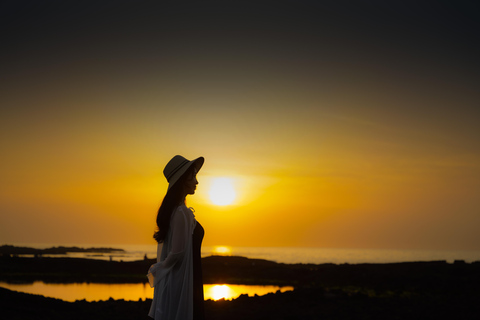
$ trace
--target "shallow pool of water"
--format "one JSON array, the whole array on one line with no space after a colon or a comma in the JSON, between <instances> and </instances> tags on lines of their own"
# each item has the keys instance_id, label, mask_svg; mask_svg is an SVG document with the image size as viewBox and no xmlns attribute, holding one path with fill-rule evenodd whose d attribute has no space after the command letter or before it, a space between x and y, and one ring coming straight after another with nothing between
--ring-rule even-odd
<instances>
[{"instance_id":1,"label":"shallow pool of water","mask_svg":"<svg viewBox=\"0 0 480 320\"><path fill-rule=\"evenodd\" d=\"M129 301L135 301L149 299L153 298L153 289L147 284L109 284L87 283L74 283L64 284L46 283L38 281L30 284L13 284L0 282L0 286L12 290L26 293L42 295L46 297L50 297L72 302L78 300L94 301L105 300L112 298L116 300L121 299ZM256 295L263 295L279 291L283 292L293 290L293 287L264 286L248 285L214 284L204 285L204 294L206 300L210 299L215 300L224 299L229 300L234 299L243 294L251 296Z\"/></svg>"}]
</instances>

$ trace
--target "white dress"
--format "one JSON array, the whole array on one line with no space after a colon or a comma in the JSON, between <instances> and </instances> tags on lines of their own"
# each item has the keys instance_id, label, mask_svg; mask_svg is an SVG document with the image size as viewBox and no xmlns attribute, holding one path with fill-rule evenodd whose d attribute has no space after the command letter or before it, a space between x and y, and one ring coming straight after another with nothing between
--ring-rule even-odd
<instances>
[{"instance_id":1,"label":"white dress","mask_svg":"<svg viewBox=\"0 0 480 320\"><path fill-rule=\"evenodd\" d=\"M149 313L149 316L157 320L189 320L193 318L193 268L192 245L192 235L195 228L196 221L192 210L183 205L179 205L175 210L171 218L169 231L167 233L164 243L159 243L157 247L157 263L153 264L150 268L147 276L150 284L154 289L154 294L153 299Z\"/></svg>"}]
</instances>

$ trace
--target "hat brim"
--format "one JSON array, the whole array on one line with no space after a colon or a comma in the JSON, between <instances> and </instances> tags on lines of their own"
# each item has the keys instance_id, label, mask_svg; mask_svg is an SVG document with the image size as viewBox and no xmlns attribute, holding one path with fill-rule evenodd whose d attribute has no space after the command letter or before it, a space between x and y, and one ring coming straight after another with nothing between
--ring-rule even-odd
<instances>
[{"instance_id":1,"label":"hat brim","mask_svg":"<svg viewBox=\"0 0 480 320\"><path fill-rule=\"evenodd\" d=\"M187 172L190 167L195 166L197 172L200 170L204 163L204 157L200 157L196 159L195 159L184 164L171 178L168 186L168 190L170 190L173 185Z\"/></svg>"}]
</instances>

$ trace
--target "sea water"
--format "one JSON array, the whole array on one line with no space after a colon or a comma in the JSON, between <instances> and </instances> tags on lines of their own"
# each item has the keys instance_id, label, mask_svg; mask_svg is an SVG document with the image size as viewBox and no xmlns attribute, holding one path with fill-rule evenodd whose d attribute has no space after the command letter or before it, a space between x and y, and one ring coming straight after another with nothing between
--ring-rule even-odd
<instances>
[{"instance_id":1,"label":"sea water","mask_svg":"<svg viewBox=\"0 0 480 320\"><path fill-rule=\"evenodd\" d=\"M480 251L444 251L422 250L374 249L318 248L292 247L225 247L224 254L229 255L242 256L250 258L271 260L279 263L294 264L302 263L305 264L318 264L331 263L336 264L385 263L410 262L427 261L439 261L443 260L452 263L456 260L463 260L468 263L476 261L480 261ZM202 253L206 256L215 254L219 247L204 247Z\"/></svg>"},{"instance_id":2,"label":"sea water","mask_svg":"<svg viewBox=\"0 0 480 320\"><path fill-rule=\"evenodd\" d=\"M215 255L236 256L241 256L254 259L262 259L289 264L307 263L316 264L332 263L336 264L385 263L427 261L445 261L452 263L456 260L462 260L468 263L480 260L480 251L447 251L413 250L357 249L310 248L290 247L241 247L219 246L202 246L202 257ZM153 290L146 283L134 284L46 284L42 282L36 282L32 284L20 284L0 283L0 286L13 290L43 295L69 301L85 299L88 301L105 300L109 298L131 300L147 299L153 297ZM66 255L44 255L54 257L70 257L122 261L133 261L145 259L154 259L156 255L156 245L80 245L62 245L66 247L110 247L124 250L124 252L102 253L70 253ZM266 294L271 292L292 290L292 287L260 286L245 286L226 284L204 285L205 298L214 300L223 299L234 299L241 294L258 295ZM22 246L42 249L58 246L49 244L18 244L15 246Z\"/></svg>"},{"instance_id":3,"label":"sea water","mask_svg":"<svg viewBox=\"0 0 480 320\"><path fill-rule=\"evenodd\" d=\"M445 261L452 263L456 260L462 260L468 263L480 260L480 251L455 251L421 250L377 249L320 248L290 247L245 247L223 246L202 246L202 258L213 255L236 256L241 256L254 259L262 259L289 264L318 264L331 263L335 264L386 263L428 261ZM54 257L72 257L120 261L133 261L156 258L156 245L80 245L62 245L66 247L74 246L83 248L92 247L108 247L126 250L124 252L102 253L69 253L65 255L44 255ZM36 248L49 248L59 245L37 244L24 244L20 246Z\"/></svg>"},{"instance_id":4,"label":"sea water","mask_svg":"<svg viewBox=\"0 0 480 320\"><path fill-rule=\"evenodd\" d=\"M111 299L117 300L122 299L128 301L136 301L149 299L153 299L153 289L146 283L107 284L97 283L69 283L65 284L59 283L45 283L41 281L36 281L32 283L9 283L0 281L0 286L12 290L32 294L36 294L71 302L79 300L94 301L103 301ZM256 285L209 284L204 285L204 295L205 299L218 300L222 299L229 300L234 299L242 295L263 295L279 291L283 292L295 289L290 286L284 286L282 287L270 285L266 286Z\"/></svg>"}]
</instances>

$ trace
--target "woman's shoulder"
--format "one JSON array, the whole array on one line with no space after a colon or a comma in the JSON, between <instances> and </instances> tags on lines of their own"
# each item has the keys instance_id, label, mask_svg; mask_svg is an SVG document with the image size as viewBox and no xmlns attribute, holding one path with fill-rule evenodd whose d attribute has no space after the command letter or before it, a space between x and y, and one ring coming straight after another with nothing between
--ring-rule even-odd
<instances>
[{"instance_id":1,"label":"woman's shoulder","mask_svg":"<svg viewBox=\"0 0 480 320\"><path fill-rule=\"evenodd\" d=\"M174 211L174 215L181 213L187 217L191 215L193 216L193 211L184 204L180 204Z\"/></svg>"},{"instance_id":2,"label":"woman's shoulder","mask_svg":"<svg viewBox=\"0 0 480 320\"><path fill-rule=\"evenodd\" d=\"M192 211L184 205L179 205L174 211L172 215L171 223L174 224L184 223L191 224L194 220L195 219Z\"/></svg>"}]
</instances>

